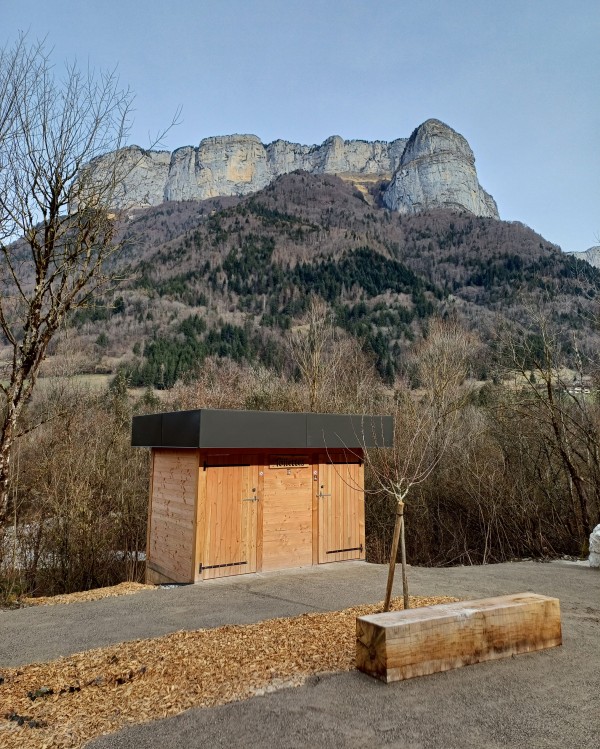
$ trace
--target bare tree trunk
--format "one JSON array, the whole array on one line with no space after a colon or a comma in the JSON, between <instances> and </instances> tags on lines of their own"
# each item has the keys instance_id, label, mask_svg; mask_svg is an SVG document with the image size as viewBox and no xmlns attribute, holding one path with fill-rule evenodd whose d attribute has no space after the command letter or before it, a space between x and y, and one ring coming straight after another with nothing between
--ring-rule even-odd
<instances>
[{"instance_id":1,"label":"bare tree trunk","mask_svg":"<svg viewBox=\"0 0 600 749\"><path fill-rule=\"evenodd\" d=\"M385 612L389 611L393 585L398 547L400 542L401 550L402 577L403 587L404 609L409 609L408 586L406 567L406 555L405 544L404 521L404 502L400 501L397 504L396 517L389 565L387 585L383 611Z\"/></svg>"},{"instance_id":2,"label":"bare tree trunk","mask_svg":"<svg viewBox=\"0 0 600 749\"><path fill-rule=\"evenodd\" d=\"M386 593L383 610L385 612L389 611L393 585L396 560L398 548L401 526L401 519L402 517L399 509L397 509L391 550L390 555Z\"/></svg>"},{"instance_id":3,"label":"bare tree trunk","mask_svg":"<svg viewBox=\"0 0 600 749\"><path fill-rule=\"evenodd\" d=\"M0 433L0 526L6 525L12 513L10 505L10 459L15 435L17 416L17 411L12 402L8 402L6 407L7 409L7 414Z\"/></svg>"},{"instance_id":4,"label":"bare tree trunk","mask_svg":"<svg viewBox=\"0 0 600 749\"><path fill-rule=\"evenodd\" d=\"M2 388L6 401L0 432L0 526L9 521L13 515L12 500L12 495L10 491L11 467L10 462L15 440L18 436L17 424L24 406L31 394L35 381L35 374L31 371L44 358L48 341L44 336L38 346L39 350L38 357L30 353L30 347L26 347L26 342L21 344L19 352L14 354L13 361L13 370L9 384Z\"/></svg>"},{"instance_id":5,"label":"bare tree trunk","mask_svg":"<svg viewBox=\"0 0 600 749\"><path fill-rule=\"evenodd\" d=\"M560 409L555 403L552 380L547 380L546 387L551 424L559 454L566 470L574 486L577 499L572 499L573 511L580 541L587 539L591 531L591 524L588 512L589 508L589 502L582 478L569 454L569 444L567 435L559 417Z\"/></svg>"}]
</instances>

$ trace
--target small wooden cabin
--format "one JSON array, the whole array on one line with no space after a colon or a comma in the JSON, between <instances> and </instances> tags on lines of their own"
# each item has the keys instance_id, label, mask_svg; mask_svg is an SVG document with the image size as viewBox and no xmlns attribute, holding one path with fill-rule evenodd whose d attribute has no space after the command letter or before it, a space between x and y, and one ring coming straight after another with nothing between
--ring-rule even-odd
<instances>
[{"instance_id":1,"label":"small wooden cabin","mask_svg":"<svg viewBox=\"0 0 600 749\"><path fill-rule=\"evenodd\" d=\"M133 417L131 445L152 448L146 570L146 581L153 583L190 583L223 576L365 558L363 447L391 445L394 426L391 417L201 409Z\"/></svg>"}]
</instances>

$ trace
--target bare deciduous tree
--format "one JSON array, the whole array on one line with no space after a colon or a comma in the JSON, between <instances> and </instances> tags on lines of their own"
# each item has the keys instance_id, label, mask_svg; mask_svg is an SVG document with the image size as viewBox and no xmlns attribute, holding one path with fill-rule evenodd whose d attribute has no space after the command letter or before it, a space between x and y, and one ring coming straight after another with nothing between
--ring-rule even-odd
<instances>
[{"instance_id":1,"label":"bare deciduous tree","mask_svg":"<svg viewBox=\"0 0 600 749\"><path fill-rule=\"evenodd\" d=\"M308 389L309 410L314 411L319 408L328 371L337 369L337 363L329 361L328 353L335 336L335 327L331 318L331 313L326 303L322 298L312 295L310 301L304 325L292 331L288 339L288 343L292 359L300 371L302 378Z\"/></svg>"},{"instance_id":2,"label":"bare deciduous tree","mask_svg":"<svg viewBox=\"0 0 600 749\"><path fill-rule=\"evenodd\" d=\"M360 342L336 327L333 312L321 297L314 295L310 298L309 306L303 325L293 329L287 337L287 345L291 361L300 372L302 391L307 393L306 404L302 406L311 411L365 413L378 412L385 397L381 380L376 371L373 361L366 355Z\"/></svg>"},{"instance_id":3,"label":"bare deciduous tree","mask_svg":"<svg viewBox=\"0 0 600 749\"><path fill-rule=\"evenodd\" d=\"M499 349L505 369L505 376L516 377L514 395L511 401L504 405L504 418L511 418L511 414L534 420L538 433L568 478L568 496L577 537L584 544L600 511L598 483L600 479L600 454L598 446L599 418L597 404L591 392L585 393L581 360L574 380L565 365L566 360L558 337L551 323L551 312L541 307L528 310L528 328L514 324L500 331L498 337Z\"/></svg>"},{"instance_id":4,"label":"bare deciduous tree","mask_svg":"<svg viewBox=\"0 0 600 749\"><path fill-rule=\"evenodd\" d=\"M409 606L404 533L404 503L411 490L428 479L439 464L452 440L459 413L467 401L470 390L466 384L470 361L475 349L476 339L456 323L435 319L430 322L428 336L416 349L413 361L420 388L414 392L403 386L397 390L394 447L375 451L369 458L370 473L379 490L392 497L396 504L395 521L384 610L389 610L398 546L401 550L404 603L405 609Z\"/></svg>"},{"instance_id":5,"label":"bare deciduous tree","mask_svg":"<svg viewBox=\"0 0 600 749\"><path fill-rule=\"evenodd\" d=\"M29 45L23 37L11 48L0 52L0 338L0 390L4 396L0 421L0 526L9 514L10 455L17 432L17 420L33 389L48 346L68 312L82 305L115 276L110 262L119 248L112 198L128 167L118 150L125 142L133 94L121 88L115 73L83 72L72 64L60 75L51 68L44 44ZM101 168L93 159L107 152L114 155L102 160Z\"/></svg>"}]
</instances>

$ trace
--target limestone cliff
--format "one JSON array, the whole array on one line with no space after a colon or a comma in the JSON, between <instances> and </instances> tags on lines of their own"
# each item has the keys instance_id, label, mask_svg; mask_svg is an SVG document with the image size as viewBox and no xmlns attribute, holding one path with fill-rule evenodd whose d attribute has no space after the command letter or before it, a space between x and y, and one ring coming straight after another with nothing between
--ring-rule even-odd
<instances>
[{"instance_id":1,"label":"limestone cliff","mask_svg":"<svg viewBox=\"0 0 600 749\"><path fill-rule=\"evenodd\" d=\"M600 268L600 245L596 245L584 251L572 252L571 255L587 262L591 265L597 268Z\"/></svg>"},{"instance_id":2,"label":"limestone cliff","mask_svg":"<svg viewBox=\"0 0 600 749\"><path fill-rule=\"evenodd\" d=\"M202 140L198 147L188 146L177 149L173 153L146 151L134 145L119 153L122 172L126 175L117 196L117 207L139 207L156 205L166 200L200 200L219 196L244 195L260 190L280 175L299 170L350 177L357 182L387 179L392 181L384 194L384 203L393 210L409 213L435 207L466 209L477 215L498 217L495 201L478 184L473 154L465 139L446 125L436 120L429 120L416 129L409 140L400 138L391 142L377 141L345 140L338 136L331 136L319 146L309 146L277 140L265 146L256 135L234 135L210 137Z\"/></svg>"},{"instance_id":3,"label":"limestone cliff","mask_svg":"<svg viewBox=\"0 0 600 749\"><path fill-rule=\"evenodd\" d=\"M430 119L414 130L402 155L399 167L384 196L384 203L391 209L407 214L412 214L431 208L465 209L478 216L499 218L496 202L479 184L474 164L474 155L466 140L454 130L438 120Z\"/></svg>"}]
</instances>

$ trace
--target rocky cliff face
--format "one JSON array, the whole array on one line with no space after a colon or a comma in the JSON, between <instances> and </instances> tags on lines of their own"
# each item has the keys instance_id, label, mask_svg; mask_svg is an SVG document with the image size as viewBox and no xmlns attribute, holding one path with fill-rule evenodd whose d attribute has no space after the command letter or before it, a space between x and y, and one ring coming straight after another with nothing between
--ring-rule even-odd
<instances>
[{"instance_id":1,"label":"rocky cliff face","mask_svg":"<svg viewBox=\"0 0 600 749\"><path fill-rule=\"evenodd\" d=\"M319 146L309 146L278 140L265 146L255 135L235 135L206 138L196 147L190 146L179 148L172 153L145 151L134 145L119 153L125 178L117 197L118 207L139 207L156 205L166 200L200 200L219 196L244 195L260 190L280 175L299 170L315 173L350 175L356 179L377 177L392 180L384 195L386 206L402 213L412 213L435 207L466 209L477 215L498 217L495 201L478 184L473 154L465 139L449 127L436 120L429 120L414 131L410 139L401 138L391 142L348 140L333 135ZM94 166L101 169L102 160Z\"/></svg>"},{"instance_id":2,"label":"rocky cliff face","mask_svg":"<svg viewBox=\"0 0 600 749\"><path fill-rule=\"evenodd\" d=\"M402 155L399 167L384 196L384 203L391 209L406 214L413 214L431 208L466 209L477 216L499 218L496 202L479 184L474 164L474 155L466 140L451 128L438 120L431 119L419 126L412 134Z\"/></svg>"},{"instance_id":3,"label":"rocky cliff face","mask_svg":"<svg viewBox=\"0 0 600 749\"><path fill-rule=\"evenodd\" d=\"M600 245L594 246L584 251L569 253L573 256L585 261L596 268L600 268Z\"/></svg>"}]
</instances>

